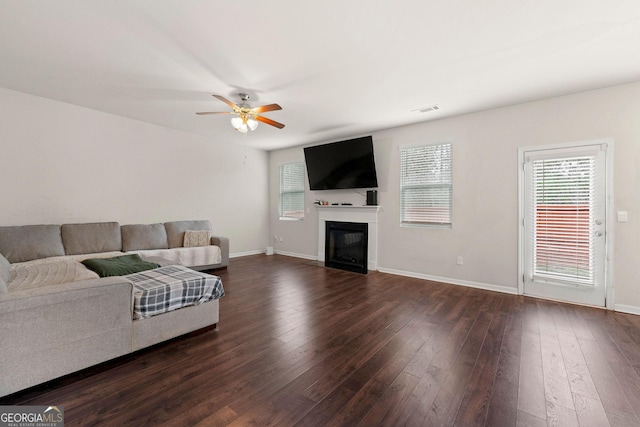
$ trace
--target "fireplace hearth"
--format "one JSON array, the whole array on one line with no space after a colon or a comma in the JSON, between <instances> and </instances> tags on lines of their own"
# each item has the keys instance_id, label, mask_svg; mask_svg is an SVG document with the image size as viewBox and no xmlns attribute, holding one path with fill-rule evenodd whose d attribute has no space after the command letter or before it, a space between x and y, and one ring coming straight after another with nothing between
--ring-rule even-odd
<instances>
[{"instance_id":1,"label":"fireplace hearth","mask_svg":"<svg viewBox=\"0 0 640 427\"><path fill-rule=\"evenodd\" d=\"M368 223L362 223L331 221L326 221L325 244L325 266L350 271L367 274L368 270L367 266L368 262Z\"/></svg>"}]
</instances>

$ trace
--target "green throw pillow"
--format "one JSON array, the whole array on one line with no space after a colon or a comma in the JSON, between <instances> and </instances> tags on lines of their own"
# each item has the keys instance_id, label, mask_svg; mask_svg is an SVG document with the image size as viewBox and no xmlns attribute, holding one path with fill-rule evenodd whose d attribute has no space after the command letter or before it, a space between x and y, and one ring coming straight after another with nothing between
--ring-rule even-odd
<instances>
[{"instance_id":1,"label":"green throw pillow","mask_svg":"<svg viewBox=\"0 0 640 427\"><path fill-rule=\"evenodd\" d=\"M87 268L97 273L100 277L115 276L121 276L152 269L160 267L156 263L144 261L138 254L133 254L107 258L97 258L87 259L82 262Z\"/></svg>"}]
</instances>

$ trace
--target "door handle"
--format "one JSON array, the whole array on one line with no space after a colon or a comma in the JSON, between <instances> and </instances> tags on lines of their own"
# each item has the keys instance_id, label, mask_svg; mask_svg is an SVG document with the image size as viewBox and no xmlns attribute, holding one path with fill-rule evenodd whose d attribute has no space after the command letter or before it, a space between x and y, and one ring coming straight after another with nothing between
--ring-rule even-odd
<instances>
[{"instance_id":1,"label":"door handle","mask_svg":"<svg viewBox=\"0 0 640 427\"><path fill-rule=\"evenodd\" d=\"M595 234L596 237L600 237L604 234L600 231L596 231Z\"/></svg>"}]
</instances>

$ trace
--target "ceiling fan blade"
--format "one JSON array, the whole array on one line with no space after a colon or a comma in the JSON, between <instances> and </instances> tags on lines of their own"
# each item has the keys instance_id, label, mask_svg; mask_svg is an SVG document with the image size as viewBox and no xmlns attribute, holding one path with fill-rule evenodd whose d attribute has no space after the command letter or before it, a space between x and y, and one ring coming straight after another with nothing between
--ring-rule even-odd
<instances>
[{"instance_id":1,"label":"ceiling fan blade","mask_svg":"<svg viewBox=\"0 0 640 427\"><path fill-rule=\"evenodd\" d=\"M201 115L218 114L233 114L233 112L196 112L197 115Z\"/></svg>"},{"instance_id":2,"label":"ceiling fan blade","mask_svg":"<svg viewBox=\"0 0 640 427\"><path fill-rule=\"evenodd\" d=\"M266 124L276 127L280 129L284 128L285 126L284 124L280 123L262 116L255 116L255 119Z\"/></svg>"},{"instance_id":3,"label":"ceiling fan blade","mask_svg":"<svg viewBox=\"0 0 640 427\"><path fill-rule=\"evenodd\" d=\"M280 110L283 108L277 104L268 104L270 105L266 105L258 107L251 108L252 112L259 114L260 113L268 112L269 111Z\"/></svg>"},{"instance_id":4,"label":"ceiling fan blade","mask_svg":"<svg viewBox=\"0 0 640 427\"><path fill-rule=\"evenodd\" d=\"M235 110L239 109L239 107L235 104L229 100L219 95L217 95L213 94L213 96L230 106L231 108Z\"/></svg>"}]
</instances>

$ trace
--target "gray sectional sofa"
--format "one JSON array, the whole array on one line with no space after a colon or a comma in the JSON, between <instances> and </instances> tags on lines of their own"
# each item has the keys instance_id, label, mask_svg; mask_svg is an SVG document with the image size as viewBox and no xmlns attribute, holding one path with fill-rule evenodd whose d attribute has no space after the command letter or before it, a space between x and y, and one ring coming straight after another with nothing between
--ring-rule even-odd
<instances>
[{"instance_id":1,"label":"gray sectional sofa","mask_svg":"<svg viewBox=\"0 0 640 427\"><path fill-rule=\"evenodd\" d=\"M36 225L0 227L0 360L0 396L4 396L155 344L217 323L219 319L219 303L217 299L139 320L132 318L134 285L124 277L99 277L80 262L88 258L107 258L133 252L160 265L181 264L200 271L228 266L229 242L227 238L212 235L208 245L184 247L185 234L199 231L211 231L211 223L206 221L177 221L160 224L120 225L116 222L54 225Z\"/></svg>"}]
</instances>

